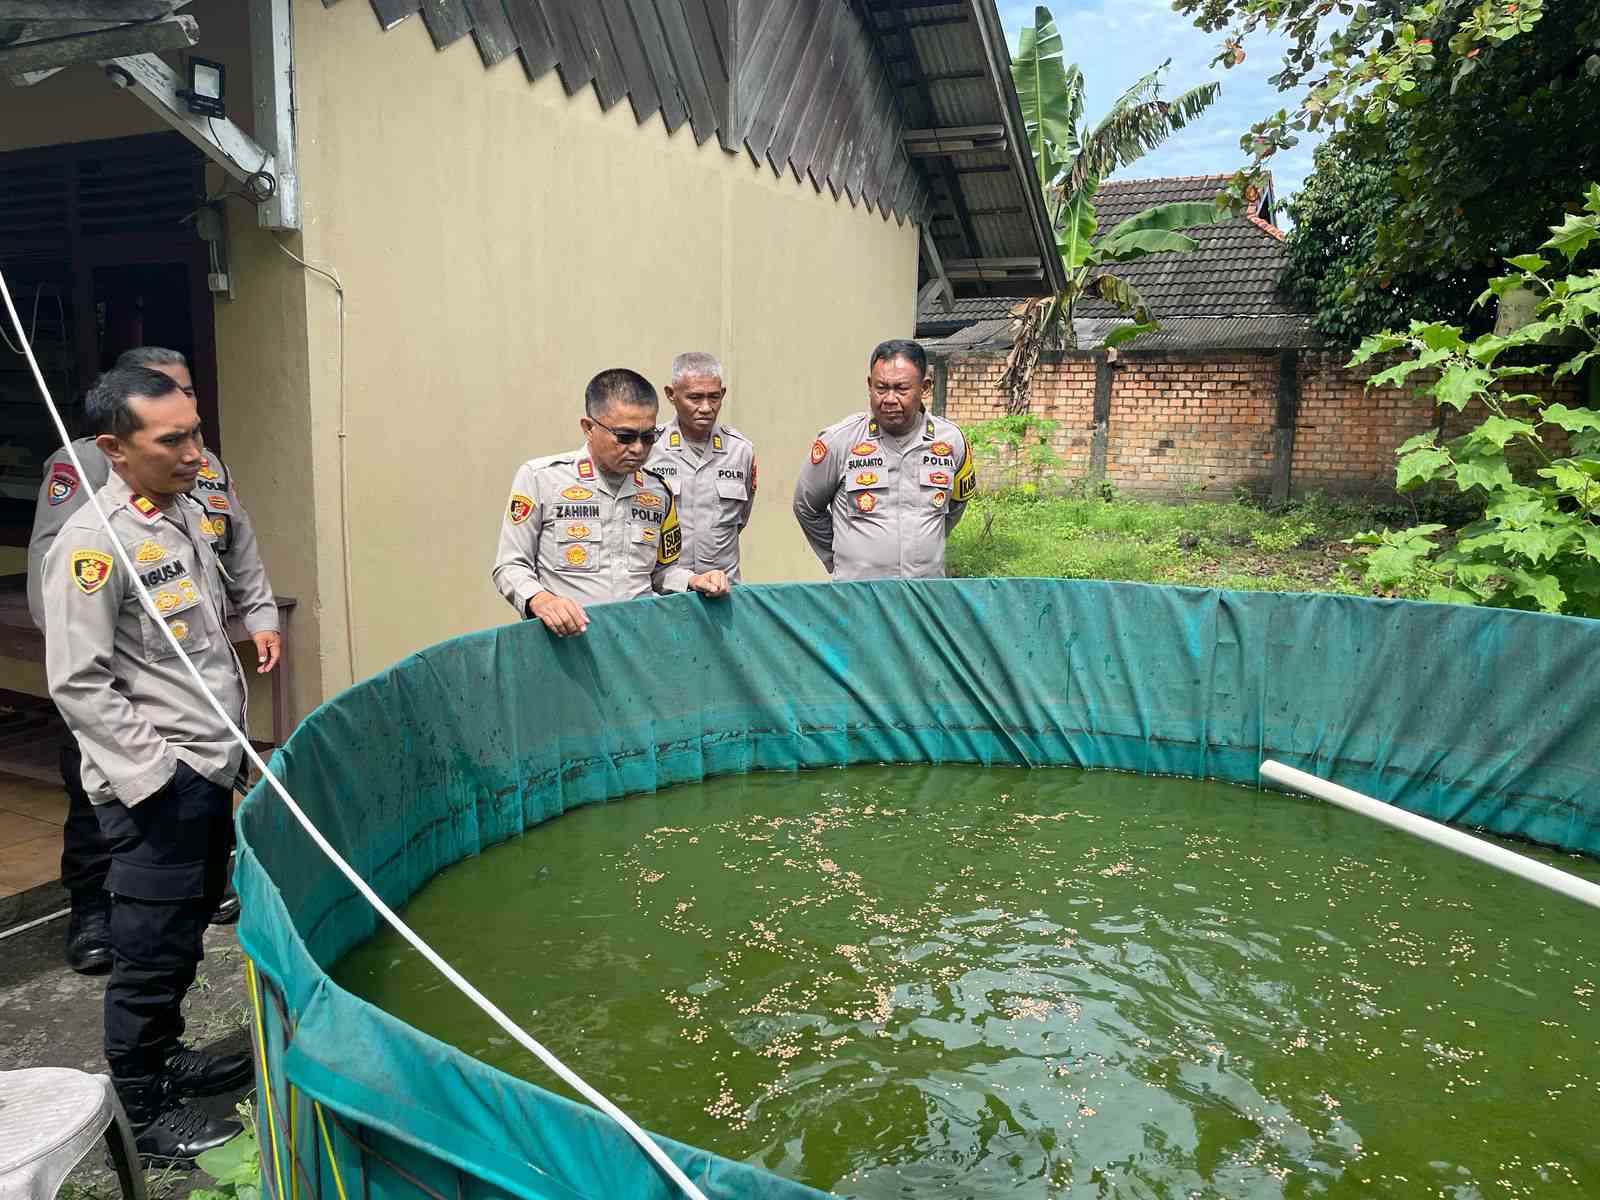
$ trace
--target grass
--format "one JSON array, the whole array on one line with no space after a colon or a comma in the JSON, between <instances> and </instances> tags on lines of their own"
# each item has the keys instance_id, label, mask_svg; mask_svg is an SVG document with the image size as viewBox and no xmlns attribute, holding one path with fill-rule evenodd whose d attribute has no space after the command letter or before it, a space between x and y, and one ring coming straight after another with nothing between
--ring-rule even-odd
<instances>
[{"instance_id":1,"label":"grass","mask_svg":"<svg viewBox=\"0 0 1600 1200\"><path fill-rule=\"evenodd\" d=\"M947 560L952 576L1027 576L1117 580L1250 590L1364 592L1353 571L1343 570L1354 551L1343 539L1381 524L1409 524L1412 514L1313 496L1272 512L1248 500L1175 504L1096 497L1048 497L1014 490L976 496L949 542Z\"/></svg>"}]
</instances>

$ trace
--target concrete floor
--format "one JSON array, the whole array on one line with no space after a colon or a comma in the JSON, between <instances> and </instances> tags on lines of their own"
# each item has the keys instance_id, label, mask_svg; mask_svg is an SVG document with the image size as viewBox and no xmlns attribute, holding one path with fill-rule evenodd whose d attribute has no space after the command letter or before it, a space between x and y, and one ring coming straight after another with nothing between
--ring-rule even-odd
<instances>
[{"instance_id":1,"label":"concrete floor","mask_svg":"<svg viewBox=\"0 0 1600 1200\"><path fill-rule=\"evenodd\" d=\"M66 922L62 917L0 941L0 1070L47 1066L68 1067L99 1074L106 1071L101 1045L104 976L83 977L66 968L62 959ZM248 1001L244 982L243 959L232 927L212 927L206 936L206 956L185 1004L189 1042L195 1046L216 1053L250 1052L247 1028ZM121 1195L114 1175L104 1167L102 1153L93 1150L62 1187L60 1200L111 1200ZM203 1171L153 1172L148 1179L152 1200L178 1200L194 1188L210 1185ZM229 1115L252 1088L196 1102L214 1114Z\"/></svg>"}]
</instances>

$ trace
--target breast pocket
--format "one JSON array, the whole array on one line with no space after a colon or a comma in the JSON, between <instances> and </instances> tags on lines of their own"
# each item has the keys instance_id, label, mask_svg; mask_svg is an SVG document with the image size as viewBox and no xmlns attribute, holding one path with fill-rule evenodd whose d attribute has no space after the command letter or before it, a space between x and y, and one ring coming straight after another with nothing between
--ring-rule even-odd
<instances>
[{"instance_id":1,"label":"breast pocket","mask_svg":"<svg viewBox=\"0 0 1600 1200\"><path fill-rule=\"evenodd\" d=\"M209 648L211 635L205 620L204 597L194 580L186 575L151 590L152 599L159 614L159 621L147 611L141 612L141 629L147 661L155 662L177 657L177 652L160 628L164 624L183 651L191 654Z\"/></svg>"},{"instance_id":2,"label":"breast pocket","mask_svg":"<svg viewBox=\"0 0 1600 1200\"><path fill-rule=\"evenodd\" d=\"M600 550L600 527L598 521L582 520L569 520L555 524L553 531L556 543L555 568L564 573L591 573L597 570Z\"/></svg>"},{"instance_id":3,"label":"breast pocket","mask_svg":"<svg viewBox=\"0 0 1600 1200\"><path fill-rule=\"evenodd\" d=\"M716 489L719 500L719 524L736 524L742 514L749 497L748 485L744 479L717 479Z\"/></svg>"}]
</instances>

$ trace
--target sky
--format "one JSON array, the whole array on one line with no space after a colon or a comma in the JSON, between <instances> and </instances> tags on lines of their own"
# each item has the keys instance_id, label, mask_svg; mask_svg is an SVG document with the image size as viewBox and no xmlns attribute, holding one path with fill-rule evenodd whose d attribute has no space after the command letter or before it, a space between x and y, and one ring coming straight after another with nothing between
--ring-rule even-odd
<instances>
[{"instance_id":1,"label":"sky","mask_svg":"<svg viewBox=\"0 0 1600 1200\"><path fill-rule=\"evenodd\" d=\"M1281 108L1294 109L1299 93L1279 93L1267 80L1278 68L1285 39L1252 35L1246 45L1247 61L1229 70L1209 65L1220 46L1222 35L1204 33L1171 8L1170 0L1057 0L1049 5L1061 34L1067 61L1078 63L1086 75L1086 119L1096 122L1129 85L1165 59L1171 58L1164 94L1171 95L1214 80L1222 84L1221 96L1204 115L1115 177L1128 178L1232 173L1249 161L1237 142L1255 121ZM1299 145L1270 159L1276 197L1281 201L1295 191L1312 168L1313 138L1303 137ZM1035 4L1001 0L997 4L1014 55L1021 26L1033 24Z\"/></svg>"}]
</instances>

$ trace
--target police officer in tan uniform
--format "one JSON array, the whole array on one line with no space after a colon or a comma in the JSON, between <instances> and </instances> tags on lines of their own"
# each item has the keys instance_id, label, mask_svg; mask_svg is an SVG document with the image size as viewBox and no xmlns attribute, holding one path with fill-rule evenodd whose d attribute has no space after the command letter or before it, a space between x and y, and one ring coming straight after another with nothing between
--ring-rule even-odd
<instances>
[{"instance_id":1,"label":"police officer in tan uniform","mask_svg":"<svg viewBox=\"0 0 1600 1200\"><path fill-rule=\"evenodd\" d=\"M646 466L664 478L677 501L683 534L682 564L695 571L722 569L734 583L739 581L740 535L749 520L756 494L756 463L752 444L740 432L718 421L726 390L723 368L716 358L706 353L684 353L674 358L666 394L675 411Z\"/></svg>"},{"instance_id":2,"label":"police officer in tan uniform","mask_svg":"<svg viewBox=\"0 0 1600 1200\"><path fill-rule=\"evenodd\" d=\"M585 416L579 420L586 444L574 452L530 460L517 470L502 523L492 578L499 593L524 617L537 619L559 637L581 633L588 626L585 604L626 600L650 594L693 590L709 597L725 595L731 586L727 574L718 568L697 573L681 563L683 538L676 500L666 481L643 465L660 432L656 425L660 405L653 387L640 374L621 368L600 372L585 388Z\"/></svg>"},{"instance_id":3,"label":"police officer in tan uniform","mask_svg":"<svg viewBox=\"0 0 1600 1200\"><path fill-rule=\"evenodd\" d=\"M857 413L822 431L812 445L808 464L801 468L792 508L809 543L834 580L943 577L946 536L956 526L976 485L969 449L957 425L926 412L927 367L924 349L913 341L891 340L876 346L869 361L868 392L870 412Z\"/></svg>"},{"instance_id":4,"label":"police officer in tan uniform","mask_svg":"<svg viewBox=\"0 0 1600 1200\"><path fill-rule=\"evenodd\" d=\"M108 534L92 506L84 505L64 523L44 559L43 594L50 693L83 753L82 783L109 844L113 967L105 991L104 1045L114 1085L132 1124L139 1153L157 1163L189 1160L238 1133L241 1127L183 1103L185 1098L226 1091L251 1077L249 1055L213 1056L183 1046L181 1005L203 953L202 936L224 888L231 838L232 792L241 775L242 750L192 682L164 634L169 630L231 718L244 726L245 676L225 633L226 583L204 521L209 510L190 495L207 459L195 402L169 376L143 367L108 371L88 395L89 417L114 474L97 495L114 531ZM146 610L115 545L120 542L152 596L156 616Z\"/></svg>"},{"instance_id":5,"label":"police officer in tan uniform","mask_svg":"<svg viewBox=\"0 0 1600 1200\"><path fill-rule=\"evenodd\" d=\"M267 674L277 665L281 646L277 608L248 515L235 492L229 470L215 452L208 450L192 494L205 510L200 524L223 564L231 613L236 614L257 644L258 672ZM83 974L98 974L110 970L109 898L103 890L110 859L96 816L81 783L81 752L69 734L60 749L60 768L70 807L63 827L61 882L72 900L64 953L69 967ZM86 477L81 480L65 448L57 452L46 462L29 544L27 586L30 615L42 632L45 627L42 580L44 557L64 524L110 478L111 465L91 435L73 443ZM191 398L194 393L187 361L179 351L158 347L139 347L120 354L116 367L147 366L170 377ZM211 920L217 925L238 919L238 899L229 891Z\"/></svg>"}]
</instances>

